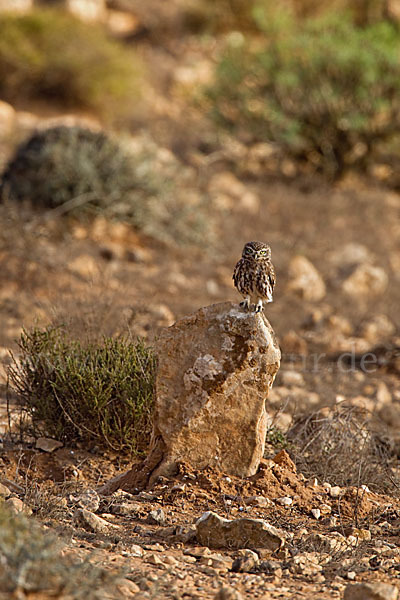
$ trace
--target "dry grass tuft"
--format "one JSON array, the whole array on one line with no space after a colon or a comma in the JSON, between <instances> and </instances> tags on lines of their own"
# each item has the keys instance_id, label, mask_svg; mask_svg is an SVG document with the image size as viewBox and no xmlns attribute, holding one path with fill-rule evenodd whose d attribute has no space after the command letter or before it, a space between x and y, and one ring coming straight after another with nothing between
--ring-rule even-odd
<instances>
[{"instance_id":1,"label":"dry grass tuft","mask_svg":"<svg viewBox=\"0 0 400 600\"><path fill-rule=\"evenodd\" d=\"M327 481L333 485L346 486L357 486L365 485L374 491L384 493L393 492L398 486L392 464L393 457L390 443L381 427L372 424L370 414L354 407L336 407L328 410L324 409L296 419L286 435L290 453L300 471L307 477L316 477L322 482Z\"/></svg>"}]
</instances>

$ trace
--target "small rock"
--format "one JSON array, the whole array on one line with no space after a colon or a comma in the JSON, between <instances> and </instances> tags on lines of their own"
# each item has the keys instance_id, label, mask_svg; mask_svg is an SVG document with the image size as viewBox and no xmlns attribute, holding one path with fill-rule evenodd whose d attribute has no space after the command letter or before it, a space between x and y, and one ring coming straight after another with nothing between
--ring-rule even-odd
<instances>
[{"instance_id":1,"label":"small rock","mask_svg":"<svg viewBox=\"0 0 400 600\"><path fill-rule=\"evenodd\" d=\"M234 520L229 520L221 517L215 513L210 511L203 514L196 523L196 534L199 541L202 545L215 548L229 547L234 548L267 548L274 551L279 549L285 544L285 536L283 532L275 528L265 521L260 519L243 518Z\"/></svg>"},{"instance_id":2,"label":"small rock","mask_svg":"<svg viewBox=\"0 0 400 600\"><path fill-rule=\"evenodd\" d=\"M248 213L254 214L258 212L260 201L257 195L247 188L249 187L239 180L230 171L225 171L214 175L211 179L209 185L209 191L218 207L231 209L239 208L244 209Z\"/></svg>"},{"instance_id":3,"label":"small rock","mask_svg":"<svg viewBox=\"0 0 400 600\"><path fill-rule=\"evenodd\" d=\"M320 518L321 514L321 512L319 508L314 508L310 510L313 517L317 520Z\"/></svg>"},{"instance_id":4,"label":"small rock","mask_svg":"<svg viewBox=\"0 0 400 600\"><path fill-rule=\"evenodd\" d=\"M298 333L291 329L282 339L281 345L282 349L285 354L290 354L307 355L307 343Z\"/></svg>"},{"instance_id":5,"label":"small rock","mask_svg":"<svg viewBox=\"0 0 400 600\"><path fill-rule=\"evenodd\" d=\"M336 498L340 496L341 492L342 492L341 487L337 486L333 486L329 491L329 495L333 498Z\"/></svg>"},{"instance_id":6,"label":"small rock","mask_svg":"<svg viewBox=\"0 0 400 600\"><path fill-rule=\"evenodd\" d=\"M255 560L257 561L259 560L259 556L257 552L254 551L247 548L243 549L239 549L237 553L239 557L251 557Z\"/></svg>"},{"instance_id":7,"label":"small rock","mask_svg":"<svg viewBox=\"0 0 400 600\"><path fill-rule=\"evenodd\" d=\"M259 563L259 570L269 575L282 576L282 570L281 565L282 564L277 561L273 560L264 560Z\"/></svg>"},{"instance_id":8,"label":"small rock","mask_svg":"<svg viewBox=\"0 0 400 600\"><path fill-rule=\"evenodd\" d=\"M166 516L162 508L157 508L157 509L150 511L150 512L147 519L148 523L160 525L165 525L166 521Z\"/></svg>"},{"instance_id":9,"label":"small rock","mask_svg":"<svg viewBox=\"0 0 400 600\"><path fill-rule=\"evenodd\" d=\"M370 531L366 529L356 528L352 527L348 532L348 536L353 536L358 539L364 541L370 541L371 539L371 531Z\"/></svg>"},{"instance_id":10,"label":"small rock","mask_svg":"<svg viewBox=\"0 0 400 600\"><path fill-rule=\"evenodd\" d=\"M184 556L185 555L190 555L196 558L201 558L205 556L208 557L212 554L209 548L205 547L197 547L195 548L188 548L183 551Z\"/></svg>"},{"instance_id":11,"label":"small rock","mask_svg":"<svg viewBox=\"0 0 400 600\"><path fill-rule=\"evenodd\" d=\"M398 589L392 585L380 582L369 583L365 582L363 583L350 584L345 588L344 595L344 600L397 600L398 596Z\"/></svg>"},{"instance_id":12,"label":"small rock","mask_svg":"<svg viewBox=\"0 0 400 600\"><path fill-rule=\"evenodd\" d=\"M319 483L317 478L311 478L306 481L307 488L308 487L318 487Z\"/></svg>"},{"instance_id":13,"label":"small rock","mask_svg":"<svg viewBox=\"0 0 400 600\"><path fill-rule=\"evenodd\" d=\"M194 556L186 555L182 557L182 561L188 564L195 564L197 561L195 557Z\"/></svg>"},{"instance_id":14,"label":"small rock","mask_svg":"<svg viewBox=\"0 0 400 600\"><path fill-rule=\"evenodd\" d=\"M319 561L320 555L316 552L305 552L294 557L291 564L290 569L291 573L300 574L304 576L313 576L322 571L322 567Z\"/></svg>"},{"instance_id":15,"label":"small rock","mask_svg":"<svg viewBox=\"0 0 400 600\"><path fill-rule=\"evenodd\" d=\"M12 493L9 488L4 485L1 482L0 485L0 497L5 498L9 497L11 494Z\"/></svg>"},{"instance_id":16,"label":"small rock","mask_svg":"<svg viewBox=\"0 0 400 600\"><path fill-rule=\"evenodd\" d=\"M96 512L99 508L100 503L100 499L98 493L93 489L88 488L81 493L76 497L72 498L80 507L92 512Z\"/></svg>"},{"instance_id":17,"label":"small rock","mask_svg":"<svg viewBox=\"0 0 400 600\"><path fill-rule=\"evenodd\" d=\"M392 336L395 332L396 328L393 322L384 314L380 314L375 316L370 320L363 325L362 329L361 334L370 344L375 345L383 339Z\"/></svg>"},{"instance_id":18,"label":"small rock","mask_svg":"<svg viewBox=\"0 0 400 600\"><path fill-rule=\"evenodd\" d=\"M237 590L231 587L226 586L222 586L214 597L214 600L243 600L243 597L241 593Z\"/></svg>"},{"instance_id":19,"label":"small rock","mask_svg":"<svg viewBox=\"0 0 400 600\"><path fill-rule=\"evenodd\" d=\"M197 530L195 525L190 525L186 526L185 525L181 526L177 526L174 537L178 542L188 543L193 541L196 537Z\"/></svg>"},{"instance_id":20,"label":"small rock","mask_svg":"<svg viewBox=\"0 0 400 600\"><path fill-rule=\"evenodd\" d=\"M321 553L322 552L328 553L337 552L348 549L348 544L344 536L337 532L332 532L332 533L325 535L317 533L310 534L305 541L307 548L314 549Z\"/></svg>"},{"instance_id":21,"label":"small rock","mask_svg":"<svg viewBox=\"0 0 400 600\"><path fill-rule=\"evenodd\" d=\"M134 544L132 544L129 549L129 552L132 557L142 557L144 553L143 549L141 546Z\"/></svg>"},{"instance_id":22,"label":"small rock","mask_svg":"<svg viewBox=\"0 0 400 600\"><path fill-rule=\"evenodd\" d=\"M253 571L258 564L259 563L259 559L258 555L254 552L251 554L245 554L247 555L237 557L234 561L232 565L232 571L235 572L240 572L240 573Z\"/></svg>"},{"instance_id":23,"label":"small rock","mask_svg":"<svg viewBox=\"0 0 400 600\"><path fill-rule=\"evenodd\" d=\"M119 579L117 586L122 598L128 598L133 595L138 593L140 590L139 586L134 582L128 579Z\"/></svg>"},{"instance_id":24,"label":"small rock","mask_svg":"<svg viewBox=\"0 0 400 600\"><path fill-rule=\"evenodd\" d=\"M32 514L32 510L20 499L15 497L12 497L5 500L4 505L14 514L22 513L22 512L26 514Z\"/></svg>"},{"instance_id":25,"label":"small rock","mask_svg":"<svg viewBox=\"0 0 400 600\"><path fill-rule=\"evenodd\" d=\"M289 282L287 287L288 291L293 292L305 300L315 302L319 301L325 296L326 292L325 284L320 274L311 262L305 256L295 256L291 261L289 265Z\"/></svg>"},{"instance_id":26,"label":"small rock","mask_svg":"<svg viewBox=\"0 0 400 600\"><path fill-rule=\"evenodd\" d=\"M281 373L281 380L284 386L289 387L295 386L300 387L305 387L305 382L303 376L300 372L292 370L286 370Z\"/></svg>"},{"instance_id":27,"label":"small rock","mask_svg":"<svg viewBox=\"0 0 400 600\"><path fill-rule=\"evenodd\" d=\"M391 404L392 400L392 395L389 390L386 384L382 381L378 383L378 386L376 394L377 403L381 406L389 404Z\"/></svg>"},{"instance_id":28,"label":"small rock","mask_svg":"<svg viewBox=\"0 0 400 600\"><path fill-rule=\"evenodd\" d=\"M99 270L98 265L96 261L91 255L87 254L81 254L70 261L67 265L70 271L85 278L91 278L98 274Z\"/></svg>"},{"instance_id":29,"label":"small rock","mask_svg":"<svg viewBox=\"0 0 400 600\"><path fill-rule=\"evenodd\" d=\"M176 484L171 488L171 492L185 492L186 488L186 484Z\"/></svg>"},{"instance_id":30,"label":"small rock","mask_svg":"<svg viewBox=\"0 0 400 600\"><path fill-rule=\"evenodd\" d=\"M84 508L80 508L75 511L74 518L77 524L82 526L86 529L93 532L98 533L106 533L110 531L110 529L118 529L118 526L110 523L104 519L96 515L88 510Z\"/></svg>"},{"instance_id":31,"label":"small rock","mask_svg":"<svg viewBox=\"0 0 400 600\"><path fill-rule=\"evenodd\" d=\"M251 496L244 499L244 503L247 505L251 505L256 506L261 508L265 508L271 505L272 501L268 498L264 496L256 495L258 496Z\"/></svg>"},{"instance_id":32,"label":"small rock","mask_svg":"<svg viewBox=\"0 0 400 600\"><path fill-rule=\"evenodd\" d=\"M331 254L330 258L333 264L341 268L345 267L349 267L366 262L370 259L370 253L367 247L363 245L356 243L352 242L339 247Z\"/></svg>"},{"instance_id":33,"label":"small rock","mask_svg":"<svg viewBox=\"0 0 400 600\"><path fill-rule=\"evenodd\" d=\"M149 550L159 552L163 552L165 551L165 547L162 545L158 543L154 543L156 544L144 544L143 547L147 550Z\"/></svg>"},{"instance_id":34,"label":"small rock","mask_svg":"<svg viewBox=\"0 0 400 600\"><path fill-rule=\"evenodd\" d=\"M10 136L13 132L16 124L16 113L14 108L9 104L3 101L0 101L0 139L4 140Z\"/></svg>"},{"instance_id":35,"label":"small rock","mask_svg":"<svg viewBox=\"0 0 400 600\"><path fill-rule=\"evenodd\" d=\"M343 289L348 295L358 299L365 299L383 294L387 287L388 283L388 277L385 271L380 267L365 263L358 266L355 270L342 284Z\"/></svg>"},{"instance_id":36,"label":"small rock","mask_svg":"<svg viewBox=\"0 0 400 600\"><path fill-rule=\"evenodd\" d=\"M112 514L126 516L135 515L139 512L143 510L143 504L136 502L121 502L123 503L112 504L110 508Z\"/></svg>"},{"instance_id":37,"label":"small rock","mask_svg":"<svg viewBox=\"0 0 400 600\"><path fill-rule=\"evenodd\" d=\"M43 437L37 439L35 447L43 451L50 453L59 448L63 447L63 443L57 440L52 439Z\"/></svg>"},{"instance_id":38,"label":"small rock","mask_svg":"<svg viewBox=\"0 0 400 600\"><path fill-rule=\"evenodd\" d=\"M355 580L356 576L356 572L354 571L348 571L346 577L347 575L347 579L351 580Z\"/></svg>"},{"instance_id":39,"label":"small rock","mask_svg":"<svg viewBox=\"0 0 400 600\"><path fill-rule=\"evenodd\" d=\"M164 564L166 564L172 566L176 566L180 563L174 557L170 555L167 555L163 557Z\"/></svg>"},{"instance_id":40,"label":"small rock","mask_svg":"<svg viewBox=\"0 0 400 600\"><path fill-rule=\"evenodd\" d=\"M276 499L276 502L284 506L291 506L293 502L293 499L287 496Z\"/></svg>"},{"instance_id":41,"label":"small rock","mask_svg":"<svg viewBox=\"0 0 400 600\"><path fill-rule=\"evenodd\" d=\"M154 565L158 566L159 565L163 565L164 563L163 561L158 554L154 553L153 553L146 555L144 559L144 562Z\"/></svg>"},{"instance_id":42,"label":"small rock","mask_svg":"<svg viewBox=\"0 0 400 600\"><path fill-rule=\"evenodd\" d=\"M144 491L142 491L139 493L139 497L143 500L151 502L155 499L155 495Z\"/></svg>"}]
</instances>

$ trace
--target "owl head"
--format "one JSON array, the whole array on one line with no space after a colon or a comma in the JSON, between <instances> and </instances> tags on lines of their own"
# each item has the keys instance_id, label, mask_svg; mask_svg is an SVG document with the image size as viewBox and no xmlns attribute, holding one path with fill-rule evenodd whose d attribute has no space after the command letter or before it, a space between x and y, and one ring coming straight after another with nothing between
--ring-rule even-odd
<instances>
[{"instance_id":1,"label":"owl head","mask_svg":"<svg viewBox=\"0 0 400 600\"><path fill-rule=\"evenodd\" d=\"M269 245L265 243L257 241L253 241L245 244L242 253L242 257L247 259L260 260L267 260L271 258L271 250Z\"/></svg>"}]
</instances>

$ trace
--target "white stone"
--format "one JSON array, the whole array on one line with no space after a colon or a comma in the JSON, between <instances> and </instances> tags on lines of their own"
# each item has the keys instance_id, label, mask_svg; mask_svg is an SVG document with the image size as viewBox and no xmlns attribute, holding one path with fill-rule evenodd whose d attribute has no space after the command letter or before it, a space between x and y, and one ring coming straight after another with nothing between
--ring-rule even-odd
<instances>
[{"instance_id":1,"label":"white stone","mask_svg":"<svg viewBox=\"0 0 400 600\"><path fill-rule=\"evenodd\" d=\"M293 258L289 265L289 282L287 288L288 291L296 294L306 301L316 302L321 300L326 295L326 289L324 281L320 274L311 262L306 257L298 255Z\"/></svg>"}]
</instances>

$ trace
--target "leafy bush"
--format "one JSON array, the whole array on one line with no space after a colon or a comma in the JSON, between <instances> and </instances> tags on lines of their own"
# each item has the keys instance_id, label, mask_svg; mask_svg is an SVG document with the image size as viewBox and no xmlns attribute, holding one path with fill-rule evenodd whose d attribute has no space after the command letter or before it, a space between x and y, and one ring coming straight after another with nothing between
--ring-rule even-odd
<instances>
[{"instance_id":1,"label":"leafy bush","mask_svg":"<svg viewBox=\"0 0 400 600\"><path fill-rule=\"evenodd\" d=\"M115 41L109 39L101 26L84 23L69 14L58 11L36 10L26 15L9 15L5 14L0 16L0 95L9 101L40 99L52 100L72 108L77 107L92 109L104 116L110 117L113 110L120 116L126 110L131 110L132 101L137 95L139 85L138 74L138 63L134 54Z\"/></svg>"},{"instance_id":2,"label":"leafy bush","mask_svg":"<svg viewBox=\"0 0 400 600\"><path fill-rule=\"evenodd\" d=\"M85 345L70 339L62 328L49 327L43 330L35 329L30 332L24 331L19 342L21 355L9 368L10 385L18 395L22 412L29 417L35 434L47 435L68 443L80 441L100 444L119 451L139 452L146 448L151 433L156 361L153 352L140 341L135 342L105 338L102 344L92 342Z\"/></svg>"},{"instance_id":3,"label":"leafy bush","mask_svg":"<svg viewBox=\"0 0 400 600\"><path fill-rule=\"evenodd\" d=\"M21 514L13 515L0 503L0 587L2 592L16 598L25 598L32 595L40 594L40 598L69 598L73 600L100 600L106 597L118 597L116 586L118 582L117 576L106 572L104 568L86 560L75 561L63 552L63 546L54 535L46 533L32 520ZM107 592L116 595L108 596Z\"/></svg>"},{"instance_id":4,"label":"leafy bush","mask_svg":"<svg viewBox=\"0 0 400 600\"><path fill-rule=\"evenodd\" d=\"M145 138L138 138L128 144L109 136L103 132L96 132L80 127L57 126L37 132L19 147L4 171L0 185L0 198L29 203L38 208L52 209L53 216L68 213L80 218L86 214L100 213L107 218L125 220L145 233L166 242L179 243L208 243L212 236L211 218L204 199L193 187L194 174L173 157Z\"/></svg>"},{"instance_id":5,"label":"leafy bush","mask_svg":"<svg viewBox=\"0 0 400 600\"><path fill-rule=\"evenodd\" d=\"M291 156L309 161L315 168L332 176L339 176L349 164L364 166L380 144L391 141L400 132L400 32L389 23L383 22L358 29L345 14L296 22L287 15L273 14L262 9L256 15L258 22L265 32L263 39L249 40L236 36L217 66L215 84L208 91L214 116L221 125L235 131L250 133L254 141L275 141Z\"/></svg>"}]
</instances>

